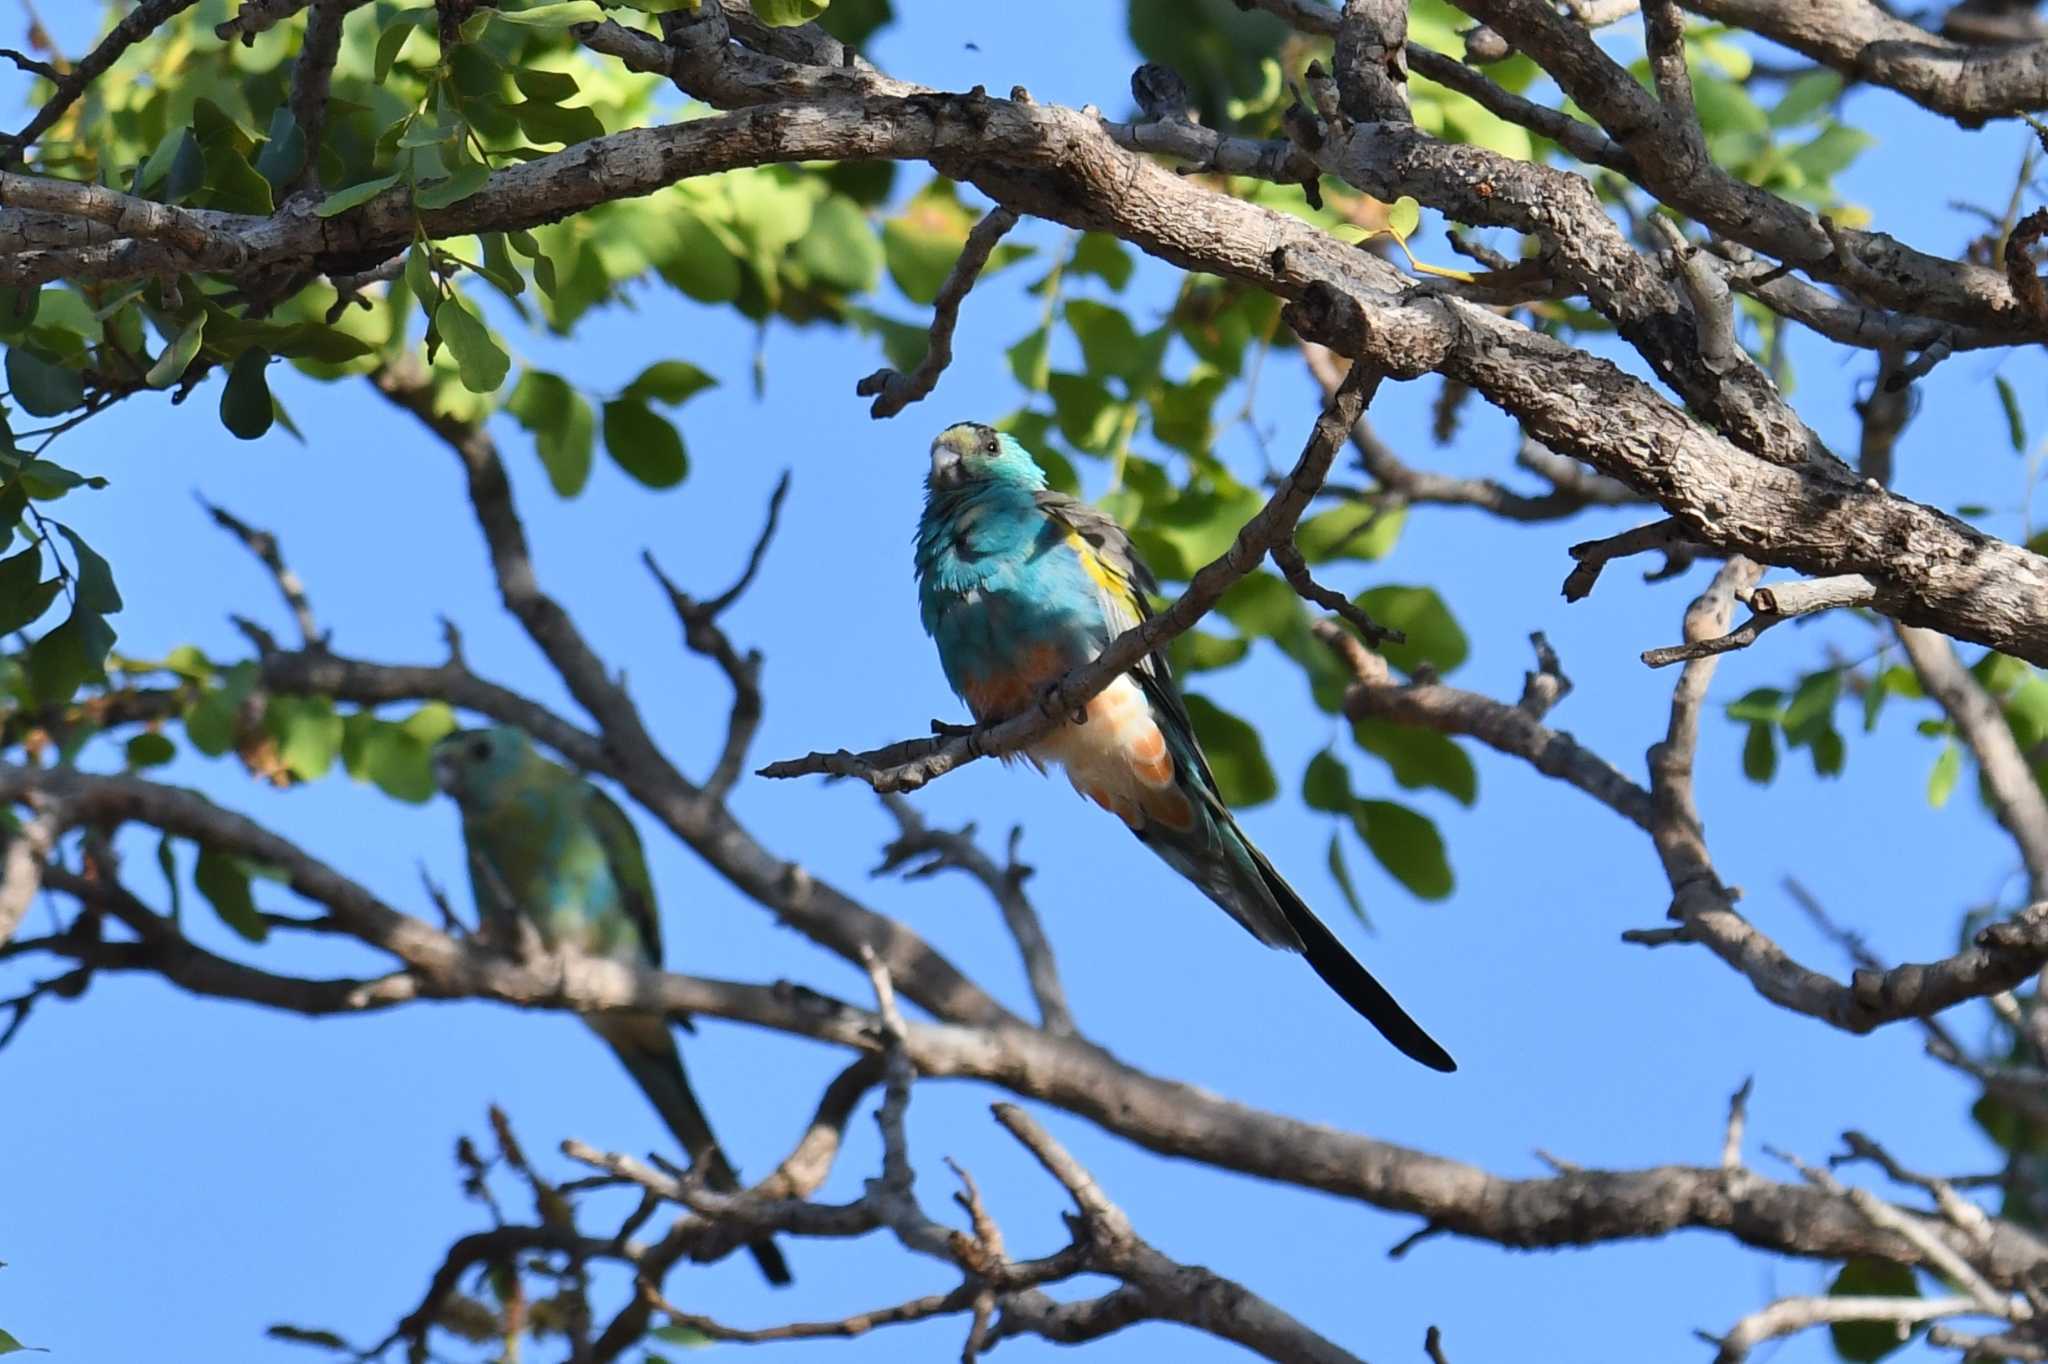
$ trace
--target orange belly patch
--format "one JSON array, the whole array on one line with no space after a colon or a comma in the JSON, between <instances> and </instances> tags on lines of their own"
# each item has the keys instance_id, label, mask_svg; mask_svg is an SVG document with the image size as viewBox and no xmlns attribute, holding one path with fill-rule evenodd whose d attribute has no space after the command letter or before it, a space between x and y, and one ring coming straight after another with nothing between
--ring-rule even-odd
<instances>
[{"instance_id":1,"label":"orange belly patch","mask_svg":"<svg viewBox=\"0 0 2048 1364\"><path fill-rule=\"evenodd\" d=\"M1030 756L1042 762L1056 762L1064 767L1076 790L1136 829L1151 820L1182 831L1193 827L1194 811L1188 799L1175 784L1175 765L1143 689L1126 675L1088 703L1083 724L1068 722L1030 749Z\"/></svg>"},{"instance_id":2,"label":"orange belly patch","mask_svg":"<svg viewBox=\"0 0 2048 1364\"><path fill-rule=\"evenodd\" d=\"M1064 655L1052 644L1039 644L1026 649L1013 669L1000 673L962 679L961 694L979 723L986 723L1015 715L1037 700L1038 695L1047 685L1063 676L1067 670Z\"/></svg>"}]
</instances>

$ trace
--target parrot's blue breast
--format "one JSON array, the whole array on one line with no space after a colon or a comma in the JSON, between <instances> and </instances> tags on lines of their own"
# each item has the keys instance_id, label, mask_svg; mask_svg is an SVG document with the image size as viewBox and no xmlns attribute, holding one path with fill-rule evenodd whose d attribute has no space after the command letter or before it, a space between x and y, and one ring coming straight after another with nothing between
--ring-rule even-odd
<instances>
[{"instance_id":1,"label":"parrot's blue breast","mask_svg":"<svg viewBox=\"0 0 2048 1364\"><path fill-rule=\"evenodd\" d=\"M1098 653L1111 636L1099 592L1063 528L1044 514L1028 489L998 484L931 496L919 529L916 555L922 622L936 644L949 685L978 711L1011 709L1004 702L1030 693Z\"/></svg>"}]
</instances>

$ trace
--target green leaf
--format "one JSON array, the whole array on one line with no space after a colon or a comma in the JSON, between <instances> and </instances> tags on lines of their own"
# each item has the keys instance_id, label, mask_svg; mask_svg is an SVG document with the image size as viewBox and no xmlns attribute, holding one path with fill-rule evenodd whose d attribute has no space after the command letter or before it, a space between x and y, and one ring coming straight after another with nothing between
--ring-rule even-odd
<instances>
[{"instance_id":1,"label":"green leaf","mask_svg":"<svg viewBox=\"0 0 2048 1364\"><path fill-rule=\"evenodd\" d=\"M398 183L399 175L395 174L364 182L330 193L316 208L316 215L322 218L332 217L367 202Z\"/></svg>"},{"instance_id":2,"label":"green leaf","mask_svg":"<svg viewBox=\"0 0 2048 1364\"><path fill-rule=\"evenodd\" d=\"M1019 384L1034 392L1041 391L1045 388L1049 371L1049 330L1043 326L1035 329L1005 352L1013 375Z\"/></svg>"},{"instance_id":3,"label":"green leaf","mask_svg":"<svg viewBox=\"0 0 2048 1364\"><path fill-rule=\"evenodd\" d=\"M80 405L84 400L83 377L78 371L48 361L19 345L7 348L4 368L10 395L18 406L29 415L41 417L60 415Z\"/></svg>"},{"instance_id":4,"label":"green leaf","mask_svg":"<svg viewBox=\"0 0 2048 1364\"><path fill-rule=\"evenodd\" d=\"M1257 571L1241 579L1226 591L1218 606L1218 611L1244 635L1283 639L1305 625L1306 613L1301 600L1285 582L1269 572ZM1317 649L1327 657L1327 649L1317 644Z\"/></svg>"},{"instance_id":5,"label":"green leaf","mask_svg":"<svg viewBox=\"0 0 2048 1364\"><path fill-rule=\"evenodd\" d=\"M1733 720L1778 724L1784 712L1782 692L1774 688L1759 688L1751 691L1726 707L1726 715Z\"/></svg>"},{"instance_id":6,"label":"green leaf","mask_svg":"<svg viewBox=\"0 0 2048 1364\"><path fill-rule=\"evenodd\" d=\"M907 202L902 213L883 223L882 242L884 256L891 278L911 300L922 305L931 305L957 260L973 223L970 214L957 198L949 182L936 179Z\"/></svg>"},{"instance_id":7,"label":"green leaf","mask_svg":"<svg viewBox=\"0 0 2048 1364\"><path fill-rule=\"evenodd\" d=\"M1403 195L1388 206L1388 230L1398 238L1404 241L1415 233L1419 225L1421 208L1419 202L1412 197Z\"/></svg>"},{"instance_id":8,"label":"green leaf","mask_svg":"<svg viewBox=\"0 0 2048 1364\"><path fill-rule=\"evenodd\" d=\"M1392 550L1405 523L1406 507L1379 507L1365 501L1349 501L1300 522L1294 540L1308 564L1319 564L1338 558L1379 560Z\"/></svg>"},{"instance_id":9,"label":"green leaf","mask_svg":"<svg viewBox=\"0 0 2048 1364\"><path fill-rule=\"evenodd\" d=\"M567 107L545 101L526 100L510 106L508 111L517 121L523 132L536 143L556 143L567 146L602 136L606 130L596 113L588 107Z\"/></svg>"},{"instance_id":10,"label":"green leaf","mask_svg":"<svg viewBox=\"0 0 2048 1364\"><path fill-rule=\"evenodd\" d=\"M1756 784L1768 784L1774 777L1777 759L1775 725L1762 721L1753 721L1749 725L1742 752L1742 770L1747 778Z\"/></svg>"},{"instance_id":11,"label":"green leaf","mask_svg":"<svg viewBox=\"0 0 2048 1364\"><path fill-rule=\"evenodd\" d=\"M442 290L434 272L430 246L426 242L415 241L408 250L404 272L404 278L408 288L430 319L442 295Z\"/></svg>"},{"instance_id":12,"label":"green leaf","mask_svg":"<svg viewBox=\"0 0 2048 1364\"><path fill-rule=\"evenodd\" d=\"M255 162L255 170L263 176L275 195L282 192L305 166L306 144L303 132L298 126L289 104L280 104L273 113L269 126L266 141Z\"/></svg>"},{"instance_id":13,"label":"green leaf","mask_svg":"<svg viewBox=\"0 0 2048 1364\"><path fill-rule=\"evenodd\" d=\"M1836 122L1824 129L1809 142L1787 154L1786 161L1801 172L1810 184L1824 184L1849 166L1862 151L1876 144L1877 138L1862 129Z\"/></svg>"},{"instance_id":14,"label":"green leaf","mask_svg":"<svg viewBox=\"0 0 2048 1364\"><path fill-rule=\"evenodd\" d=\"M1087 371L1094 376L1114 375L1128 379L1139 373L1142 360L1137 333L1128 318L1118 309L1088 299L1069 299L1065 306L1065 318L1080 343Z\"/></svg>"},{"instance_id":15,"label":"green leaf","mask_svg":"<svg viewBox=\"0 0 2048 1364\"><path fill-rule=\"evenodd\" d=\"M1368 717L1353 723L1354 738L1361 748L1387 762L1398 784L1405 789L1439 788L1469 807L1477 801L1477 771L1468 752L1448 736L1433 730L1403 726Z\"/></svg>"},{"instance_id":16,"label":"green leaf","mask_svg":"<svg viewBox=\"0 0 2048 1364\"><path fill-rule=\"evenodd\" d=\"M263 216L269 215L274 210L274 199L270 183L250 162L241 150L226 141L202 147L206 169L207 206L224 211Z\"/></svg>"},{"instance_id":17,"label":"green leaf","mask_svg":"<svg viewBox=\"0 0 2048 1364\"><path fill-rule=\"evenodd\" d=\"M517 87L525 97L535 100L558 103L573 98L580 90L575 74L521 66L513 68L512 75Z\"/></svg>"},{"instance_id":18,"label":"green leaf","mask_svg":"<svg viewBox=\"0 0 2048 1364\"><path fill-rule=\"evenodd\" d=\"M235 859L202 844L194 874L194 884L227 926L246 940L255 943L262 943L268 935L268 926L254 905L247 872Z\"/></svg>"},{"instance_id":19,"label":"green leaf","mask_svg":"<svg viewBox=\"0 0 2048 1364\"><path fill-rule=\"evenodd\" d=\"M125 755L128 766L132 769L139 770L167 764L176 757L176 748L172 741L161 733L145 732L132 737L125 746Z\"/></svg>"},{"instance_id":20,"label":"green leaf","mask_svg":"<svg viewBox=\"0 0 2048 1364\"><path fill-rule=\"evenodd\" d=\"M25 1346L9 1333L0 1329L0 1355L18 1352L33 1352L48 1353L47 1347Z\"/></svg>"},{"instance_id":21,"label":"green leaf","mask_svg":"<svg viewBox=\"0 0 2048 1364\"><path fill-rule=\"evenodd\" d=\"M681 360L664 360L648 366L625 388L625 396L655 401L672 406L682 404L697 393L717 385L717 380L692 363Z\"/></svg>"},{"instance_id":22,"label":"green leaf","mask_svg":"<svg viewBox=\"0 0 2048 1364\"><path fill-rule=\"evenodd\" d=\"M844 292L859 293L873 289L879 280L884 261L883 247L865 213L851 199L835 194L817 204L809 230L796 242L795 258L816 281Z\"/></svg>"},{"instance_id":23,"label":"green leaf","mask_svg":"<svg viewBox=\"0 0 2048 1364\"><path fill-rule=\"evenodd\" d=\"M236 664L222 676L221 685L206 689L186 711L184 717L187 737L200 752L211 757L222 756L234 746L238 712L256 682L256 667L252 662Z\"/></svg>"},{"instance_id":24,"label":"green leaf","mask_svg":"<svg viewBox=\"0 0 2048 1364\"><path fill-rule=\"evenodd\" d=\"M1107 451L1122 420L1123 406L1114 399L1101 381L1088 376L1054 372L1048 376L1046 388L1053 401L1058 427L1063 437L1082 450L1099 454Z\"/></svg>"},{"instance_id":25,"label":"green leaf","mask_svg":"<svg viewBox=\"0 0 2048 1364\"><path fill-rule=\"evenodd\" d=\"M668 283L696 301L710 303L726 303L738 298L742 285L740 262L716 232L694 213L679 212L670 220L678 244L674 254L656 263L661 274Z\"/></svg>"},{"instance_id":26,"label":"green leaf","mask_svg":"<svg viewBox=\"0 0 2048 1364\"><path fill-rule=\"evenodd\" d=\"M492 394L502 385L509 370L509 358L459 294L453 291L434 309L434 323L455 359L462 385L473 393Z\"/></svg>"},{"instance_id":27,"label":"green leaf","mask_svg":"<svg viewBox=\"0 0 2048 1364\"><path fill-rule=\"evenodd\" d=\"M1277 780L1266 757L1257 730L1246 721L1218 707L1197 693L1187 693L1184 698L1199 741L1207 757L1225 803L1235 808L1249 808L1267 802L1279 793Z\"/></svg>"},{"instance_id":28,"label":"green leaf","mask_svg":"<svg viewBox=\"0 0 2048 1364\"><path fill-rule=\"evenodd\" d=\"M41 299L41 286L24 286L0 286L0 336L17 335L35 322Z\"/></svg>"},{"instance_id":29,"label":"green leaf","mask_svg":"<svg viewBox=\"0 0 2048 1364\"><path fill-rule=\"evenodd\" d=\"M1426 587L1388 585L1365 591L1355 600L1378 624L1400 630L1407 636L1407 643L1382 645L1380 651L1391 665L1411 675L1426 663L1441 674L1454 670L1467 656L1469 642L1436 591Z\"/></svg>"},{"instance_id":30,"label":"green leaf","mask_svg":"<svg viewBox=\"0 0 2048 1364\"><path fill-rule=\"evenodd\" d=\"M771 26L794 26L815 20L827 10L831 0L752 0L752 9L762 22Z\"/></svg>"},{"instance_id":31,"label":"green leaf","mask_svg":"<svg viewBox=\"0 0 2048 1364\"><path fill-rule=\"evenodd\" d=\"M147 383L156 388L167 388L178 382L197 356L203 340L209 314L201 310L187 323L150 368L145 377Z\"/></svg>"},{"instance_id":32,"label":"green leaf","mask_svg":"<svg viewBox=\"0 0 2048 1364\"><path fill-rule=\"evenodd\" d=\"M241 440L256 440L266 433L274 422L275 404L267 384L268 352L258 347L251 347L236 358L231 368L221 396L219 414L221 422L230 433Z\"/></svg>"},{"instance_id":33,"label":"green leaf","mask_svg":"<svg viewBox=\"0 0 2048 1364\"><path fill-rule=\"evenodd\" d=\"M41 554L39 545L31 543L26 548L0 561L0 635L10 634L32 623L43 614L61 586L61 580L54 578L45 583L41 582Z\"/></svg>"},{"instance_id":34,"label":"green leaf","mask_svg":"<svg viewBox=\"0 0 2048 1364\"><path fill-rule=\"evenodd\" d=\"M527 368L506 404L506 411L536 438L536 448L556 494L568 499L577 496L586 484L592 466L595 431L594 415L588 403L560 375Z\"/></svg>"},{"instance_id":35,"label":"green leaf","mask_svg":"<svg viewBox=\"0 0 2048 1364\"><path fill-rule=\"evenodd\" d=\"M492 172L488 165L480 162L467 162L455 170L450 175L416 191L414 202L418 208L426 210L445 208L469 197L480 190L490 178Z\"/></svg>"},{"instance_id":36,"label":"green leaf","mask_svg":"<svg viewBox=\"0 0 2048 1364\"><path fill-rule=\"evenodd\" d=\"M1808 745L1816 776L1831 777L1840 775L1845 764L1846 746L1840 733L1831 727L1815 734Z\"/></svg>"},{"instance_id":37,"label":"green leaf","mask_svg":"<svg viewBox=\"0 0 2048 1364\"><path fill-rule=\"evenodd\" d=\"M343 720L335 714L332 702L325 698L276 697L266 706L264 718L265 727L278 744L279 758L283 765L302 781L314 781L325 775L339 754L343 739Z\"/></svg>"},{"instance_id":38,"label":"green leaf","mask_svg":"<svg viewBox=\"0 0 2048 1364\"><path fill-rule=\"evenodd\" d=\"M166 202L177 203L187 199L204 184L206 173L205 156L197 139L188 128L179 141L164 186L162 197Z\"/></svg>"},{"instance_id":39,"label":"green leaf","mask_svg":"<svg viewBox=\"0 0 2048 1364\"><path fill-rule=\"evenodd\" d=\"M545 3L522 10L491 10L495 21L536 28L560 29L581 23L601 23L608 17L596 0L557 0L553 3Z\"/></svg>"},{"instance_id":40,"label":"green leaf","mask_svg":"<svg viewBox=\"0 0 2048 1364\"><path fill-rule=\"evenodd\" d=\"M1439 900L1450 896L1455 883L1440 834L1427 816L1391 801L1355 800L1351 811L1356 830L1385 869L1414 894L1423 899Z\"/></svg>"},{"instance_id":41,"label":"green leaf","mask_svg":"<svg viewBox=\"0 0 2048 1364\"><path fill-rule=\"evenodd\" d=\"M1784 94L1770 112L1769 121L1774 128L1787 128L1806 122L1827 108L1843 90L1843 77L1833 70L1815 69L1795 78L1786 85Z\"/></svg>"},{"instance_id":42,"label":"green leaf","mask_svg":"<svg viewBox=\"0 0 2048 1364\"><path fill-rule=\"evenodd\" d=\"M25 664L38 703L53 704L69 700L81 684L103 673L104 662L115 641L115 633L99 614L76 605L64 622L43 635L29 650Z\"/></svg>"},{"instance_id":43,"label":"green leaf","mask_svg":"<svg viewBox=\"0 0 2048 1364\"><path fill-rule=\"evenodd\" d=\"M1330 813L1343 814L1349 811L1352 799L1348 770L1328 747L1313 756L1303 776L1302 793L1304 802L1309 808Z\"/></svg>"},{"instance_id":44,"label":"green leaf","mask_svg":"<svg viewBox=\"0 0 2048 1364\"><path fill-rule=\"evenodd\" d=\"M1995 377L1995 385L2005 415L2011 447L2016 454L2024 454L2027 444L2025 423L2016 392L2010 382L2003 375Z\"/></svg>"},{"instance_id":45,"label":"green leaf","mask_svg":"<svg viewBox=\"0 0 2048 1364\"><path fill-rule=\"evenodd\" d=\"M1870 1257L1857 1257L1846 1262L1829 1287L1830 1297L1917 1297L1921 1294L1912 1268ZM1897 1350L1911 1338L1912 1331L1902 1335L1892 1322L1843 1322L1829 1326L1837 1356L1854 1364L1869 1364Z\"/></svg>"},{"instance_id":46,"label":"green leaf","mask_svg":"<svg viewBox=\"0 0 2048 1364\"><path fill-rule=\"evenodd\" d=\"M1365 927L1372 928L1372 922L1354 886L1342 848L1341 834L1334 830L1330 837L1326 856L1329 870L1350 910Z\"/></svg>"},{"instance_id":47,"label":"green leaf","mask_svg":"<svg viewBox=\"0 0 2048 1364\"><path fill-rule=\"evenodd\" d=\"M1241 660L1249 652L1250 642L1243 638L1228 637L1197 630L1189 630L1173 640L1169 647L1170 666L1178 674L1190 674L1227 667Z\"/></svg>"},{"instance_id":48,"label":"green leaf","mask_svg":"<svg viewBox=\"0 0 2048 1364\"><path fill-rule=\"evenodd\" d=\"M1090 275L1102 279L1114 291L1121 291L1130 280L1134 267L1131 254L1116 237L1105 233L1085 232L1077 244L1067 267L1068 271L1076 275Z\"/></svg>"},{"instance_id":49,"label":"green leaf","mask_svg":"<svg viewBox=\"0 0 2048 1364\"><path fill-rule=\"evenodd\" d=\"M379 36L374 54L372 81L377 86L384 85L394 64L412 35L423 21L432 15L432 10L426 6L397 15Z\"/></svg>"},{"instance_id":50,"label":"green leaf","mask_svg":"<svg viewBox=\"0 0 2048 1364\"><path fill-rule=\"evenodd\" d=\"M621 399L608 402L603 409L603 432L607 451L620 467L645 486L667 489L683 481L689 466L684 444L674 425L637 400Z\"/></svg>"},{"instance_id":51,"label":"green leaf","mask_svg":"<svg viewBox=\"0 0 2048 1364\"><path fill-rule=\"evenodd\" d=\"M1786 733L1788 744L1795 747L1807 744L1819 733L1832 727L1832 712L1841 692L1841 671L1829 668L1803 678L1785 709L1780 722Z\"/></svg>"},{"instance_id":52,"label":"green leaf","mask_svg":"<svg viewBox=\"0 0 2048 1364\"><path fill-rule=\"evenodd\" d=\"M372 720L351 770L352 774L367 779L392 798L415 804L424 803L435 795L436 787L431 768L431 750L429 744L414 737L400 726Z\"/></svg>"},{"instance_id":53,"label":"green leaf","mask_svg":"<svg viewBox=\"0 0 2048 1364\"><path fill-rule=\"evenodd\" d=\"M57 522L57 528L71 545L75 561L75 602L79 607L99 613L116 613L122 609L122 600L114 584L110 567L105 559L95 551L69 526Z\"/></svg>"},{"instance_id":54,"label":"green leaf","mask_svg":"<svg viewBox=\"0 0 2048 1364\"><path fill-rule=\"evenodd\" d=\"M1945 744L1930 774L1927 792L1928 803L1935 809L1940 809L1946 804L1953 792L1961 773L1961 751L1959 746L1952 740Z\"/></svg>"}]
</instances>

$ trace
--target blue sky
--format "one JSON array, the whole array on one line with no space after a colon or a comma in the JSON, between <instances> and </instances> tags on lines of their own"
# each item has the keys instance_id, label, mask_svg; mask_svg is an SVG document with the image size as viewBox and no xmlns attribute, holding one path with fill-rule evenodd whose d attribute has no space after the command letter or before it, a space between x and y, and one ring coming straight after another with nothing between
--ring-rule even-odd
<instances>
[{"instance_id":1,"label":"blue sky","mask_svg":"<svg viewBox=\"0 0 2048 1364\"><path fill-rule=\"evenodd\" d=\"M1627 947L1620 931L1660 923L1668 896L1647 840L1605 810L1517 764L1478 749L1480 805L1404 794L1440 821L1459 880L1452 900L1423 906L1353 853L1376 936L1349 919L1323 865L1328 820L1287 797L1245 815L1254 837L1462 1064L1451 1078L1403 1062L1291 957L1265 952L1062 782L978 763L916 797L933 821L1026 827L1024 851L1081 1027L1134 1064L1263 1106L1522 1176L1543 1174L1538 1148L1582 1165L1630 1168L1715 1159L1727 1093L1754 1074L1751 1159L1781 1178L1759 1142L1818 1159L1854 1126L1922 1169L1987 1170L1995 1156L1966 1118L1972 1090L1922 1057L1909 1029L1856 1039L1767 1007L1703 949ZM533 1151L573 1135L610 1149L665 1148L658 1121L602 1049L569 1018L466 1003L315 1022L189 998L149 978L102 978L80 1004L43 1006L0 1060L12 1121L0 1325L63 1360L310 1357L259 1336L273 1320L329 1327L369 1341L412 1307L447 1242L483 1224L457 1191L451 1145L501 1102ZM879 362L872 342L815 328L769 330L765 398L749 388L750 327L664 291L587 320L570 344L516 335L524 354L602 389L667 356L696 360L726 382L686 410L693 475L672 493L647 494L603 462L581 499L555 499L523 434L500 430L544 581L629 682L658 736L698 775L723 737L724 682L687 651L637 555L648 546L685 587L720 588L739 568L777 474L795 478L782 532L757 584L725 622L737 642L765 651L768 706L755 759L888 741L960 713L917 626L908 555L927 443L941 426L1017 406L1002 350L1037 321L1018 269L974 293L937 394L890 423L871 422L853 384ZM148 657L183 642L237 657L229 610L286 626L262 570L204 518L195 491L280 534L339 650L380 660L438 660L440 614L458 622L477 670L574 713L539 657L500 610L451 457L365 390L288 378L278 388L309 440L226 438L205 388L183 409L139 398L67 438L59 454L113 484L61 509L112 560L125 596L121 649ZM1695 1232L1648 1244L1530 1255L1438 1238L1393 1263L1383 1253L1416 1223L1353 1203L1158 1158L1053 1110L1038 1110L1163 1252L1231 1274L1367 1359L1416 1358L1426 1325L1442 1326L1453 1359L1680 1357L1775 1294L1821 1290L1830 1272ZM1923 795L1935 748L1898 715L1867 739L1847 713L1848 777L1821 783L1795 757L1768 790L1741 778L1738 727L1709 719L1698 795L1723 877L1746 888L1745 911L1810 965L1843 969L1779 887L1793 873L1891 960L1945 955L1966 907L2014 894L2014 856L1969 793L1932 812ZM1511 698L1542 628L1578 686L1552 719L1632 773L1664 725L1672 678L1637 663L1640 649L1670 642L1703 574L1647 587L1622 563L1586 603L1564 604L1565 546L1641 519L1627 513L1519 529L1467 512L1421 510L1389 560L1330 575L1346 591L1387 581L1437 585L1473 642L1459 684ZM946 87L1028 85L1039 99L1120 109L1133 56L1112 5L900 2L874 56L895 73ZM1023 980L991 904L965 881L870 881L890 821L854 786L747 780L733 808L763 842L905 922L1021 1008ZM401 904L423 908L417 868L462 886L455 817L446 806L404 807L342 777L272 795L227 766L182 760L167 776L267 820ZM1849 107L1882 142L1844 180L1884 228L1932 252L1955 252L1976 227L1946 201L2004 203L2025 137L2008 126L1969 135L1874 93ZM2048 425L2037 357L1962 355L1935 372L1900 449L1900 490L1939 505L1992 504L2013 536L2027 489L1990 385L2001 363L2036 426ZM644 824L677 967L865 997L856 972L789 933ZM686 1049L693 1079L741 1168L762 1172L785 1152L842 1053L709 1020ZM948 1208L947 1154L973 1170L1018 1254L1059 1245L1062 1195L986 1114L997 1090L952 1081L918 1086L910 1126L927 1208ZM672 1298L739 1324L835 1315L950 1286L944 1267L864 1243L792 1245L797 1292L771 1296L743 1260L675 1276ZM1285 785L1340 731L1310 705L1298 671L1265 647L1199 688L1257 724ZM1373 418L1407 458L1453 471L1502 471L1516 443L1507 422L1475 403L1453 448L1428 443L1433 379L1384 391ZM1832 620L1777 631L1720 670L1717 703L1869 647L1867 626ZM1838 451L1855 446L1849 393L1873 363L1798 338L1796 404ZM760 1359L948 1357L965 1329L951 1320L842 1343L749 1347ZM1314 411L1308 380L1286 356L1266 368L1256 413L1277 451L1297 449ZM1099 1361L1238 1358L1221 1342L1149 1325L1089 1348ZM339 974L373 962L334 944L273 943L256 957L272 969ZM877 1163L871 1122L861 1117L826 1196L851 1196ZM1141 324L1171 297L1171 273L1149 263L1133 289ZM201 915L187 921L209 947L243 950ZM1816 1336L1785 1346L1782 1360L1830 1358ZM84 14L46 13L76 52ZM1220 448L1254 468L1257 452L1240 428ZM1053 1347L1026 1340L1004 1355L1048 1359ZM1021 239L1050 246L1058 229L1030 223ZM1361 755L1359 785L1392 783Z\"/></svg>"}]
</instances>

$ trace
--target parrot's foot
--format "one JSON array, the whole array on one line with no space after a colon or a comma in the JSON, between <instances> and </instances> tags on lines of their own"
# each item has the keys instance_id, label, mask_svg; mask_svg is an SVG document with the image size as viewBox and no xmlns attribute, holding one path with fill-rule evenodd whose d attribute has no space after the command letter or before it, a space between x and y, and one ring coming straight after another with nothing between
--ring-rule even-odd
<instances>
[{"instance_id":1,"label":"parrot's foot","mask_svg":"<svg viewBox=\"0 0 2048 1364\"><path fill-rule=\"evenodd\" d=\"M1060 677L1044 685L1040 690L1037 702L1038 709L1049 717L1058 718L1065 709L1061 702L1060 695L1065 679ZM1087 721L1087 711L1085 705L1068 710L1065 717L1076 725L1085 725Z\"/></svg>"}]
</instances>

